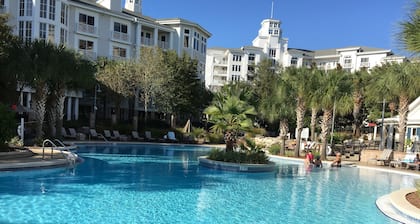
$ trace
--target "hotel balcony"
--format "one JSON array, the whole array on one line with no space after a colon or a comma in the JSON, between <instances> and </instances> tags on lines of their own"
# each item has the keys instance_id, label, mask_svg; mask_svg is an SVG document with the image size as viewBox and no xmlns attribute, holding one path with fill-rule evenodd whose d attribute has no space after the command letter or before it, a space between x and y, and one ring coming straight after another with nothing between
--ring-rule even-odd
<instances>
[{"instance_id":1,"label":"hotel balcony","mask_svg":"<svg viewBox=\"0 0 420 224\"><path fill-rule=\"evenodd\" d=\"M345 63L344 65L343 63L343 68L351 68L354 66L350 63Z\"/></svg>"},{"instance_id":2,"label":"hotel balcony","mask_svg":"<svg viewBox=\"0 0 420 224\"><path fill-rule=\"evenodd\" d=\"M158 43L158 47L162 48L163 49L169 49L169 42L165 41L159 41Z\"/></svg>"},{"instance_id":3,"label":"hotel balcony","mask_svg":"<svg viewBox=\"0 0 420 224\"><path fill-rule=\"evenodd\" d=\"M97 53L91 50L89 50L79 49L78 52L88 59L91 60L96 60L97 56Z\"/></svg>"},{"instance_id":4,"label":"hotel balcony","mask_svg":"<svg viewBox=\"0 0 420 224\"><path fill-rule=\"evenodd\" d=\"M0 14L4 14L7 13L7 7L3 5L0 5Z\"/></svg>"},{"instance_id":5,"label":"hotel balcony","mask_svg":"<svg viewBox=\"0 0 420 224\"><path fill-rule=\"evenodd\" d=\"M112 31L112 39L117 40L118 40L122 41L127 42L129 41L129 37L127 33L118 32L116 31Z\"/></svg>"},{"instance_id":6,"label":"hotel balcony","mask_svg":"<svg viewBox=\"0 0 420 224\"><path fill-rule=\"evenodd\" d=\"M360 67L364 67L369 68L370 67L370 63L368 62L361 62Z\"/></svg>"},{"instance_id":7,"label":"hotel balcony","mask_svg":"<svg viewBox=\"0 0 420 224\"><path fill-rule=\"evenodd\" d=\"M81 32L91 34L97 35L97 28L94 26L82 23L78 23L77 22L76 27L77 32Z\"/></svg>"},{"instance_id":8,"label":"hotel balcony","mask_svg":"<svg viewBox=\"0 0 420 224\"><path fill-rule=\"evenodd\" d=\"M152 38L141 37L141 44L144 45L149 46L153 46L154 43Z\"/></svg>"}]
</instances>

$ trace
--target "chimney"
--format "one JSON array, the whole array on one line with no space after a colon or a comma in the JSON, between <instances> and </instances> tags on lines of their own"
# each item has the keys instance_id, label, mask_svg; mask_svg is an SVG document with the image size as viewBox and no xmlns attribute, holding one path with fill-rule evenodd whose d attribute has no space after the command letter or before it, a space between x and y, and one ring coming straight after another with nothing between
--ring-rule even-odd
<instances>
[{"instance_id":1,"label":"chimney","mask_svg":"<svg viewBox=\"0 0 420 224\"><path fill-rule=\"evenodd\" d=\"M122 12L121 0L97 0L96 3L99 4L104 7L112 11ZM125 0L128 1L130 0Z\"/></svg>"}]
</instances>

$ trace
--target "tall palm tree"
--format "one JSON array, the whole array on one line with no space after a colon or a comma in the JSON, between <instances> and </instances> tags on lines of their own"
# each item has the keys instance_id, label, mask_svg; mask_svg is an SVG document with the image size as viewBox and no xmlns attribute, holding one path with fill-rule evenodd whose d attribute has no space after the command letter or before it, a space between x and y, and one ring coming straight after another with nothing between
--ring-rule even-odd
<instances>
[{"instance_id":1,"label":"tall palm tree","mask_svg":"<svg viewBox=\"0 0 420 224\"><path fill-rule=\"evenodd\" d=\"M413 52L417 54L420 53L420 2L416 1L410 13L409 13L407 21L402 22L400 23L401 29L400 33L398 34L399 40L405 49L411 52Z\"/></svg>"},{"instance_id":2,"label":"tall palm tree","mask_svg":"<svg viewBox=\"0 0 420 224\"><path fill-rule=\"evenodd\" d=\"M214 124L212 125L211 130L217 133L224 133L224 137L226 145L226 151L233 151L234 146L235 146L238 134L242 131L246 131L252 128L252 120L249 116L256 114L254 107L249 105L248 103L240 99L236 96L224 95L217 93L215 99L212 104L204 110L204 113L209 115L209 122Z\"/></svg>"},{"instance_id":3,"label":"tall palm tree","mask_svg":"<svg viewBox=\"0 0 420 224\"><path fill-rule=\"evenodd\" d=\"M387 97L389 99L398 98L398 110L399 122L398 126L399 140L398 151L404 151L405 133L407 122L407 118L409 110L409 102L420 94L420 81L419 77L420 69L420 64L418 63L402 62L404 63L389 63L377 68L372 71L372 75L374 75L374 82L371 82L371 90L375 90L380 93L375 95ZM386 95L380 95L378 94L385 94Z\"/></svg>"},{"instance_id":4,"label":"tall palm tree","mask_svg":"<svg viewBox=\"0 0 420 224\"><path fill-rule=\"evenodd\" d=\"M287 83L290 89L291 98L294 98L295 103L296 121L296 147L294 153L294 157L299 157L301 139L301 135L303 127L304 117L310 97L311 92L307 90L309 90L311 83L305 80L309 80L312 74L311 70L305 67L296 68L294 67L288 67L285 72L283 78L284 82Z\"/></svg>"},{"instance_id":5,"label":"tall palm tree","mask_svg":"<svg viewBox=\"0 0 420 224\"><path fill-rule=\"evenodd\" d=\"M364 103L365 91L364 91L367 83L368 73L365 69L350 74L350 78L352 81L353 85L353 114L352 112L353 118L353 123L352 127L353 131L353 138L357 138L360 137L360 130L362 123L363 122L361 117L360 116L360 112L362 108Z\"/></svg>"},{"instance_id":6,"label":"tall palm tree","mask_svg":"<svg viewBox=\"0 0 420 224\"><path fill-rule=\"evenodd\" d=\"M311 109L310 133L311 134L310 138L312 141L316 141L316 134L317 116L320 109L321 109L319 103L318 104L318 99L316 95L316 92L320 85L319 81L321 80L321 75L323 74L316 66L312 66L311 69L311 76L310 76L308 81L310 85L309 84L307 92L308 91L310 96L309 98L309 102L308 104Z\"/></svg>"},{"instance_id":7,"label":"tall palm tree","mask_svg":"<svg viewBox=\"0 0 420 224\"><path fill-rule=\"evenodd\" d=\"M89 88L93 85L94 81L95 68L92 62L85 59L72 50L67 49L63 46L57 46L54 51L53 65L52 69L55 71L51 75L48 83L50 91L49 98L50 102L48 106L49 124L51 130L61 130L63 125L65 96L67 90L75 90L83 88ZM50 133L59 138L60 138L62 133L59 131L56 133Z\"/></svg>"},{"instance_id":8,"label":"tall palm tree","mask_svg":"<svg viewBox=\"0 0 420 224\"><path fill-rule=\"evenodd\" d=\"M323 111L323 115L321 125L321 140L322 144L321 151L321 159L326 159L327 138L330 133L330 128L334 109L336 109L337 113L344 114L351 110L351 84L348 73L340 69L339 69L326 72L322 75L320 81L320 85L318 89L315 94L318 99L319 104Z\"/></svg>"}]
</instances>

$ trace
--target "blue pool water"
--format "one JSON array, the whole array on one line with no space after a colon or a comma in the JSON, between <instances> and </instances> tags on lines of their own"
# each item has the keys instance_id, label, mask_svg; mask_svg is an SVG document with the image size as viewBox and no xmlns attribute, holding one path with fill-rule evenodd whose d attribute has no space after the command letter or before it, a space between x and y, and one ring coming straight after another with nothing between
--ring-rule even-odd
<instances>
[{"instance_id":1,"label":"blue pool water","mask_svg":"<svg viewBox=\"0 0 420 224\"><path fill-rule=\"evenodd\" d=\"M198 166L197 157L206 154L210 148L192 146L146 145L81 145L78 150L79 155L86 160L74 169L57 169L30 171L0 172L0 223L55 223L228 223L352 223L397 223L381 213L376 207L375 202L377 198L397 189L414 186L415 177L348 167L305 170L303 164L280 161L277 172L263 173L239 173L214 170Z\"/></svg>"}]
</instances>

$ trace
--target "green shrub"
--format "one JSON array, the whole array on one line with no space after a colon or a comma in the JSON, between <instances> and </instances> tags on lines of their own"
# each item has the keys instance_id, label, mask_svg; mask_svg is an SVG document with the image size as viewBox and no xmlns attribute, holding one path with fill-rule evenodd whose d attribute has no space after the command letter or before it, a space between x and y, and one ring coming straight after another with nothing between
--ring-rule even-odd
<instances>
[{"instance_id":1,"label":"green shrub","mask_svg":"<svg viewBox=\"0 0 420 224\"><path fill-rule=\"evenodd\" d=\"M213 133L209 133L208 136L209 143L216 144L223 144L224 142L224 138L223 134Z\"/></svg>"},{"instance_id":2,"label":"green shrub","mask_svg":"<svg viewBox=\"0 0 420 224\"><path fill-rule=\"evenodd\" d=\"M4 147L6 146L6 142L16 135L17 126L15 116L15 112L13 111L5 105L0 103L0 147Z\"/></svg>"},{"instance_id":3,"label":"green shrub","mask_svg":"<svg viewBox=\"0 0 420 224\"><path fill-rule=\"evenodd\" d=\"M278 155L280 153L280 149L281 149L280 145L277 144L273 144L273 146L272 144L268 150L272 155Z\"/></svg>"},{"instance_id":4,"label":"green shrub","mask_svg":"<svg viewBox=\"0 0 420 224\"><path fill-rule=\"evenodd\" d=\"M218 149L213 149L208 155L208 159L219 161L237 163L261 164L267 164L268 162L268 158L263 151L252 151L242 152L244 151L238 152L232 151L226 152L222 150Z\"/></svg>"}]
</instances>

